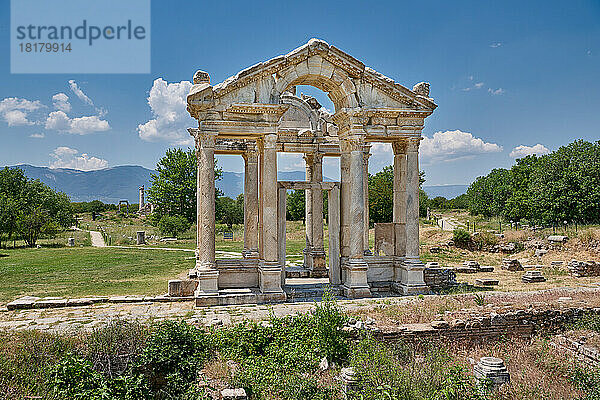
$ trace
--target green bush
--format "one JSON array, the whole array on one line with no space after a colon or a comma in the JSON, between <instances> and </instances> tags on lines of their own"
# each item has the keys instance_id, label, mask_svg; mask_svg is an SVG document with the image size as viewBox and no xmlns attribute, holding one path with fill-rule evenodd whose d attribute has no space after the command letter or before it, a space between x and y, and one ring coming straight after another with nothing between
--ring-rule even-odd
<instances>
[{"instance_id":1,"label":"green bush","mask_svg":"<svg viewBox=\"0 0 600 400\"><path fill-rule=\"evenodd\" d=\"M189 229L190 225L186 218L178 215L172 216L166 215L161 217L158 223L158 227L160 231L163 235L167 235L172 237L176 237Z\"/></svg>"},{"instance_id":2,"label":"green bush","mask_svg":"<svg viewBox=\"0 0 600 400\"><path fill-rule=\"evenodd\" d=\"M453 234L453 240L456 246L460 248L468 248L471 244L472 242L470 233L463 229L459 228L458 229L454 229Z\"/></svg>"},{"instance_id":3,"label":"green bush","mask_svg":"<svg viewBox=\"0 0 600 400\"><path fill-rule=\"evenodd\" d=\"M159 394L158 398L168 398L180 395L191 389L190 385L194 382L199 371L208 357L209 344L204 332L183 322L166 321L159 324L154 329L143 350L136 369L145 376L152 391Z\"/></svg>"},{"instance_id":4,"label":"green bush","mask_svg":"<svg viewBox=\"0 0 600 400\"><path fill-rule=\"evenodd\" d=\"M474 235L471 240L477 250L488 250L499 243L499 240L497 236L490 232L481 232L477 235Z\"/></svg>"}]
</instances>

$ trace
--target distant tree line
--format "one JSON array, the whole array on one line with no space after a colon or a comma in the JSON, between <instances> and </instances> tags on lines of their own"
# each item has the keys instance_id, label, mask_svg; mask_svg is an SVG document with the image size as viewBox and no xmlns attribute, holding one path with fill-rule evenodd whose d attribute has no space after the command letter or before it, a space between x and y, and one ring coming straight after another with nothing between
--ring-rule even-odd
<instances>
[{"instance_id":1,"label":"distant tree line","mask_svg":"<svg viewBox=\"0 0 600 400\"><path fill-rule=\"evenodd\" d=\"M516 221L525 220L546 225L559 224L564 222L595 223L600 222L600 141L592 142L578 140L547 155L539 156L533 155L517 160L515 165L509 169L494 169L487 175L476 179L469 187L466 195L470 212L488 217L499 216Z\"/></svg>"},{"instance_id":2,"label":"distant tree line","mask_svg":"<svg viewBox=\"0 0 600 400\"><path fill-rule=\"evenodd\" d=\"M25 241L28 246L34 247L41 236L54 236L59 230L70 227L74 223L73 210L70 200L66 194L57 192L38 180L28 179L20 168L5 168L0 171L0 242L21 239Z\"/></svg>"}]
</instances>

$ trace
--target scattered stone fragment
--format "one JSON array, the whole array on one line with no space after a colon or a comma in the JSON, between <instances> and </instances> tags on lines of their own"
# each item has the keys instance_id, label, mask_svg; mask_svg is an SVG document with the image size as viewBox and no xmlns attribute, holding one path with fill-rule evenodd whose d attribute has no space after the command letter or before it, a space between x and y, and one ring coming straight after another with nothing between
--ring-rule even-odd
<instances>
[{"instance_id":1,"label":"scattered stone fragment","mask_svg":"<svg viewBox=\"0 0 600 400\"><path fill-rule=\"evenodd\" d=\"M568 264L568 267L570 274L577 277L600 276L600 263L593 261L586 261L588 262L573 260Z\"/></svg>"},{"instance_id":2,"label":"scattered stone fragment","mask_svg":"<svg viewBox=\"0 0 600 400\"><path fill-rule=\"evenodd\" d=\"M358 379L354 370L352 367L348 367L341 369L340 377L342 382L342 390L345 396L359 389L358 384Z\"/></svg>"},{"instance_id":3,"label":"scattered stone fragment","mask_svg":"<svg viewBox=\"0 0 600 400\"><path fill-rule=\"evenodd\" d=\"M548 250L546 249L536 249L535 252L535 256L540 257L548 253Z\"/></svg>"},{"instance_id":4,"label":"scattered stone fragment","mask_svg":"<svg viewBox=\"0 0 600 400\"><path fill-rule=\"evenodd\" d=\"M479 380L483 384L491 383L493 389L498 389L501 385L510 381L510 376L503 360L495 357L482 357L478 363L474 367L474 372L475 378Z\"/></svg>"},{"instance_id":5,"label":"scattered stone fragment","mask_svg":"<svg viewBox=\"0 0 600 400\"><path fill-rule=\"evenodd\" d=\"M237 388L235 389L223 389L221 392L221 399L224 400L247 400L247 396L245 390L242 388Z\"/></svg>"},{"instance_id":6,"label":"scattered stone fragment","mask_svg":"<svg viewBox=\"0 0 600 400\"><path fill-rule=\"evenodd\" d=\"M523 271L524 269L518 259L514 258L504 258L502 261L502 269L508 270L511 271Z\"/></svg>"},{"instance_id":7,"label":"scattered stone fragment","mask_svg":"<svg viewBox=\"0 0 600 400\"><path fill-rule=\"evenodd\" d=\"M319 365L320 370L323 371L328 370L329 368L329 363L326 357L323 357L320 362Z\"/></svg>"},{"instance_id":8,"label":"scattered stone fragment","mask_svg":"<svg viewBox=\"0 0 600 400\"><path fill-rule=\"evenodd\" d=\"M568 239L568 237L563 235L551 235L547 238L549 242L554 243L565 243Z\"/></svg>"},{"instance_id":9,"label":"scattered stone fragment","mask_svg":"<svg viewBox=\"0 0 600 400\"><path fill-rule=\"evenodd\" d=\"M449 324L447 321L443 320L435 320L437 321L433 321L430 323L433 328L438 329L445 329L449 328Z\"/></svg>"},{"instance_id":10,"label":"scattered stone fragment","mask_svg":"<svg viewBox=\"0 0 600 400\"><path fill-rule=\"evenodd\" d=\"M494 271L494 267L492 266L480 266L479 269L480 272L492 272Z\"/></svg>"},{"instance_id":11,"label":"scattered stone fragment","mask_svg":"<svg viewBox=\"0 0 600 400\"><path fill-rule=\"evenodd\" d=\"M525 273L522 277L522 281L526 283L542 282L546 282L546 278L542 275L541 271L535 270L530 270Z\"/></svg>"},{"instance_id":12,"label":"scattered stone fragment","mask_svg":"<svg viewBox=\"0 0 600 400\"><path fill-rule=\"evenodd\" d=\"M475 284L479 286L496 286L499 284L499 280L495 279L485 278L478 278L475 280Z\"/></svg>"}]
</instances>

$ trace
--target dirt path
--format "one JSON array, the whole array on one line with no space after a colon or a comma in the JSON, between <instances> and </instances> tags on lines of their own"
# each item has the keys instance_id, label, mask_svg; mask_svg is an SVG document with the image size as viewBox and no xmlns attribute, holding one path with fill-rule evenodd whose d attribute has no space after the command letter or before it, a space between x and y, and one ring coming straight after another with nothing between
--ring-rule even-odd
<instances>
[{"instance_id":1,"label":"dirt path","mask_svg":"<svg viewBox=\"0 0 600 400\"><path fill-rule=\"evenodd\" d=\"M89 231L91 238L92 246L97 247L106 247L106 245L103 238L101 233L98 231L93 231Z\"/></svg>"}]
</instances>

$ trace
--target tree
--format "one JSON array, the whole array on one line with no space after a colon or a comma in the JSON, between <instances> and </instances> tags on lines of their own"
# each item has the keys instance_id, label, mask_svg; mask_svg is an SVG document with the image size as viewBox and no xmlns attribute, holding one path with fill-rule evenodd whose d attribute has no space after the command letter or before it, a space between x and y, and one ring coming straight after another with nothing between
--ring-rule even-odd
<instances>
[{"instance_id":1,"label":"tree","mask_svg":"<svg viewBox=\"0 0 600 400\"><path fill-rule=\"evenodd\" d=\"M59 229L70 227L74 222L73 211L70 200L66 194L60 192L56 192L46 185L38 180L28 180L19 204L19 211L17 219L17 230L28 246L34 247L38 239L43 235L54 235Z\"/></svg>"},{"instance_id":2,"label":"tree","mask_svg":"<svg viewBox=\"0 0 600 400\"><path fill-rule=\"evenodd\" d=\"M243 224L244 220L243 195L239 195L237 199L235 200L228 197L219 197L217 200L216 211L216 219L222 223L226 224L231 230L234 224Z\"/></svg>"},{"instance_id":3,"label":"tree","mask_svg":"<svg viewBox=\"0 0 600 400\"><path fill-rule=\"evenodd\" d=\"M186 232L190 227L190 223L185 217L177 215L173 216L165 215L160 218L158 223L158 227L160 231L163 235L167 235L171 237L176 237L180 234Z\"/></svg>"},{"instance_id":4,"label":"tree","mask_svg":"<svg viewBox=\"0 0 600 400\"><path fill-rule=\"evenodd\" d=\"M286 219L292 221L300 221L305 219L305 190L301 189L302 190L294 190L290 192L287 196Z\"/></svg>"},{"instance_id":5,"label":"tree","mask_svg":"<svg viewBox=\"0 0 600 400\"><path fill-rule=\"evenodd\" d=\"M156 173L151 175L151 186L147 190L149 202L156 206L156 212L159 218L165 215L179 215L183 216L190 222L196 221L197 165L196 156L194 150L190 149L186 150L178 149L168 149L164 157L160 159L157 164ZM222 170L217 167L215 162L215 181L221 180L222 175ZM215 188L217 197L222 193Z\"/></svg>"},{"instance_id":6,"label":"tree","mask_svg":"<svg viewBox=\"0 0 600 400\"><path fill-rule=\"evenodd\" d=\"M369 175L368 182L369 210L369 218L372 223L392 222L393 214L393 187L394 175L392 166L385 166L383 170L373 175Z\"/></svg>"}]
</instances>

